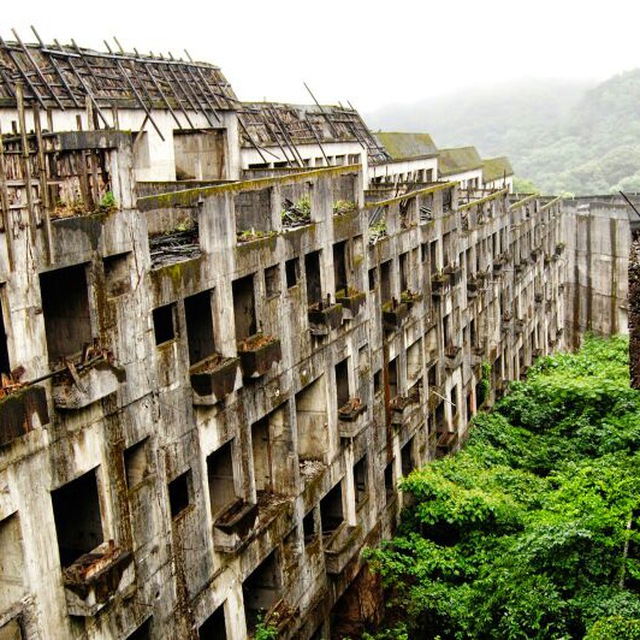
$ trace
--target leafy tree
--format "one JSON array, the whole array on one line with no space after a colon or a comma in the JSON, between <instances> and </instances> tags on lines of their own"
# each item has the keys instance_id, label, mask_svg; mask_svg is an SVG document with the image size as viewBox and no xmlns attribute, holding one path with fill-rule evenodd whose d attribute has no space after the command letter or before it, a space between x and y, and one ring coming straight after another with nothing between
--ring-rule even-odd
<instances>
[{"instance_id":1,"label":"leafy tree","mask_svg":"<svg viewBox=\"0 0 640 640\"><path fill-rule=\"evenodd\" d=\"M629 388L626 339L605 340L590 338L578 354L559 354L539 360L530 371L527 382L516 382L491 414L478 414L466 449L413 472L401 485L414 498L405 510L396 538L365 554L373 570L380 572L386 591L387 632L404 624L409 637L452 639L564 639L639 638L640 612L640 473L640 393Z\"/></svg>"}]
</instances>

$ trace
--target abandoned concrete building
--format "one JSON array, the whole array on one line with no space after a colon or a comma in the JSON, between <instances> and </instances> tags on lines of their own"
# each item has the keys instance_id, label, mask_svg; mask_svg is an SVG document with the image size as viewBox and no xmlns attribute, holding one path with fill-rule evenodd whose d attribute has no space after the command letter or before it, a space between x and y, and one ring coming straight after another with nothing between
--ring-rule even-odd
<instances>
[{"instance_id":1,"label":"abandoned concrete building","mask_svg":"<svg viewBox=\"0 0 640 640\"><path fill-rule=\"evenodd\" d=\"M584 305L602 310L602 322L623 330L628 229L597 207L573 202L566 210L561 199L511 195L508 187L485 190L466 184L439 180L433 153L416 153L410 182L376 182L397 162L352 108L241 103L220 71L211 65L135 54L88 51L75 46L28 44L0 41L0 371L0 639L189 638L239 640L252 636L261 615L284 638L340 638L350 626L363 574L361 549L393 534L403 504L398 481L413 468L457 449L467 436L468 422L481 405L490 405L508 381L522 376L535 358L580 337ZM598 260L608 267L600 282L593 281L589 270Z\"/></svg>"}]
</instances>

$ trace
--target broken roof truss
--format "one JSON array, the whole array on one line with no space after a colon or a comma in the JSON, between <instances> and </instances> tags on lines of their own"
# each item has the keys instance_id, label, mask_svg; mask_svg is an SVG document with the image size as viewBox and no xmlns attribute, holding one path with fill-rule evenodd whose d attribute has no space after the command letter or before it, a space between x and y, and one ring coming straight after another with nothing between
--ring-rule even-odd
<instances>
[{"instance_id":1,"label":"broken roof truss","mask_svg":"<svg viewBox=\"0 0 640 640\"><path fill-rule=\"evenodd\" d=\"M70 45L45 45L34 30L38 44L25 44L14 30L15 42L7 42L0 38L0 106L17 107L16 84L23 83L25 103L35 104L44 109L84 109L89 103L106 128L112 127L102 110L122 108L143 109L153 125L151 109L164 109L171 113L179 128L184 128L176 114L182 113L189 126L194 128L188 113L201 113L213 127L222 120L217 112L234 109L237 102L235 94L219 68L209 64L151 55L145 56L137 53L113 52L107 45L108 53L81 48L74 42Z\"/></svg>"},{"instance_id":2,"label":"broken roof truss","mask_svg":"<svg viewBox=\"0 0 640 640\"><path fill-rule=\"evenodd\" d=\"M279 147L286 157L288 153L294 159L289 161L302 167L302 156L297 150L297 145L316 144L322 149L323 144L338 142L357 142L367 153L370 162L381 162L389 158L385 149L377 142L356 110L339 106L320 106L295 105L276 103L242 103L239 107L239 116L242 132L242 141L245 146L252 146L262 151L269 147Z\"/></svg>"}]
</instances>

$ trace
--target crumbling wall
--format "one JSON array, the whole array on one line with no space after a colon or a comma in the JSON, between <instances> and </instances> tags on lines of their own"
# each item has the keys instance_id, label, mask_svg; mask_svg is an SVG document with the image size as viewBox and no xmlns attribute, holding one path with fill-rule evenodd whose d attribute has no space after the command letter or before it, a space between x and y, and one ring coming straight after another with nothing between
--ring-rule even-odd
<instances>
[{"instance_id":1,"label":"crumbling wall","mask_svg":"<svg viewBox=\"0 0 640 640\"><path fill-rule=\"evenodd\" d=\"M640 389L640 233L636 232L630 246L628 279L629 281L629 329L630 341L629 346L630 368L631 386L636 389Z\"/></svg>"},{"instance_id":2,"label":"crumbling wall","mask_svg":"<svg viewBox=\"0 0 640 640\"><path fill-rule=\"evenodd\" d=\"M7 218L19 232L14 267L7 266L7 243L0 242L0 270L8 274L6 327L10 369L24 367L24 380L40 380L47 411L31 411L25 395L0 405L17 423L0 455L0 468L10 468L9 497L0 501L0 522L17 514L22 530L24 565L32 568L23 585L45 633L28 636L61 639L206 637L213 623L224 623L228 640L245 640L261 605L283 639L330 636L331 608L344 596L332 620L374 616L377 584L365 576L347 593L362 567L361 549L393 534L403 504L398 482L414 467L456 449L464 441L484 363L488 363L499 381L522 375L536 356L562 345L560 203L528 198L520 203L499 192L458 206L456 185L440 184L361 208L362 178L351 166L139 198L136 210L117 200L105 212L80 209L51 222L49 260L46 228L28 224L28 203L21 228L13 208ZM88 321L72 351L88 338L100 338L57 375L51 377L47 347L52 329L62 334L60 306L73 298ZM72 563L74 582L58 556L73 524L74 507L83 516L99 546L83 545ZM309 194L309 216L296 226L283 224L283 197L295 202ZM112 175L122 183L123 200L130 185L130 150L117 147ZM269 220L269 233L248 238L237 233L242 220ZM196 256L178 242L184 221L194 220ZM9 622L29 613L19 595L9 595ZM84 475L91 480L70 506L67 490ZM163 251L176 260L154 260L160 231ZM309 282L317 283L318 300L308 300Z\"/></svg>"},{"instance_id":3,"label":"crumbling wall","mask_svg":"<svg viewBox=\"0 0 640 640\"><path fill-rule=\"evenodd\" d=\"M564 263L566 275L566 307L567 344L573 348L577 348L585 331L603 335L627 333L627 304L628 282L627 276L630 235L628 216L628 206L621 198L609 197L591 197L564 201L564 231L566 249L561 259Z\"/></svg>"}]
</instances>

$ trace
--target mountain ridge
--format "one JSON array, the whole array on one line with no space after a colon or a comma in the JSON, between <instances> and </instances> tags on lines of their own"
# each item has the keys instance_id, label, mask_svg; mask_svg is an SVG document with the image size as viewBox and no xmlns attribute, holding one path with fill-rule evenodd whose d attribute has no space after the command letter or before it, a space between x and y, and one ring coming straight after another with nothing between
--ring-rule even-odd
<instances>
[{"instance_id":1,"label":"mountain ridge","mask_svg":"<svg viewBox=\"0 0 640 640\"><path fill-rule=\"evenodd\" d=\"M372 129L423 132L430 134L439 148L473 144L484 157L508 155L518 178L531 180L543 193L572 193L577 195L615 192L619 190L640 190L640 114L637 107L640 103L640 68L614 75L602 82L580 80L530 79L498 84L455 94L426 99L411 105L391 105L365 115Z\"/></svg>"}]
</instances>

